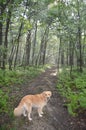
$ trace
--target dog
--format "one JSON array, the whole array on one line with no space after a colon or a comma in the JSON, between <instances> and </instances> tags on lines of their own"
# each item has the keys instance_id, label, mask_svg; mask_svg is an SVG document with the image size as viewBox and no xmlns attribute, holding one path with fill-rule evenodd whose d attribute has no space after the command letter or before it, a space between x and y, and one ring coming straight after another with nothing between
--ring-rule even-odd
<instances>
[{"instance_id":1,"label":"dog","mask_svg":"<svg viewBox=\"0 0 86 130\"><path fill-rule=\"evenodd\" d=\"M43 111L42 111L44 106L48 104L47 103L50 98L52 94L52 92L50 91L43 91L42 93L34 95L27 95L22 98L19 104L14 110L14 116L21 116L22 115L26 117L27 116L29 117L27 118L31 121L32 120L31 116L31 112L33 107L36 107L38 111L38 115L41 117L42 117Z\"/></svg>"}]
</instances>

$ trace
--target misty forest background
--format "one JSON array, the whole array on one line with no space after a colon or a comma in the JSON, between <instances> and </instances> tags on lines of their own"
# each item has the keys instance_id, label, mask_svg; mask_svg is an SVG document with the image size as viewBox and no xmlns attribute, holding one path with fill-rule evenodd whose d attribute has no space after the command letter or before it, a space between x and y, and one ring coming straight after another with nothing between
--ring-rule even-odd
<instances>
[{"instance_id":1,"label":"misty forest background","mask_svg":"<svg viewBox=\"0 0 86 130\"><path fill-rule=\"evenodd\" d=\"M41 72L47 67L52 65L56 66L58 72L57 77L57 88L61 94L67 99L67 104L68 110L70 114L75 115L86 110L86 0L0 0L0 107L1 105L0 113L6 113L9 111L9 107L6 106L9 101L9 95L11 87L10 86L14 84L21 84L28 79L29 81L36 76Z\"/></svg>"}]
</instances>

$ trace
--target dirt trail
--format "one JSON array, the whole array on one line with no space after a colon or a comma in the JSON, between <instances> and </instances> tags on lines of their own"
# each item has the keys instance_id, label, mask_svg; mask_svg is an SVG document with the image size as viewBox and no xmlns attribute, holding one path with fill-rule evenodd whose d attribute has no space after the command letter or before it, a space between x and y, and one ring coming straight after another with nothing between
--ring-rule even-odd
<instances>
[{"instance_id":1,"label":"dirt trail","mask_svg":"<svg viewBox=\"0 0 86 130\"><path fill-rule=\"evenodd\" d=\"M82 123L80 119L78 118L71 117L68 113L67 108L64 107L64 99L60 96L56 87L57 78L56 75L56 68L54 67L52 68L47 70L27 85L28 84L24 85L26 86L22 85L23 87L20 93L23 93L23 95L30 94L34 94L39 93L45 90L49 90L52 91L53 94L50 101L48 102L47 107L46 105L44 109L44 113L43 117L39 117L38 114L35 109L32 112L32 118L33 120L29 122L27 118L23 117L15 118L14 123L13 121L13 126L14 126L16 130L86 130L86 125Z\"/></svg>"}]
</instances>

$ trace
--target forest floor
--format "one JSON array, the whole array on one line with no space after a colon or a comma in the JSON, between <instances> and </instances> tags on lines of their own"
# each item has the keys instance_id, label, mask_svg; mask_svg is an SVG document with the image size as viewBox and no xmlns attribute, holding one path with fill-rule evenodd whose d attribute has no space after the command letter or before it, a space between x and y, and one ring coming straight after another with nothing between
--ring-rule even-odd
<instances>
[{"instance_id":1,"label":"forest floor","mask_svg":"<svg viewBox=\"0 0 86 130\"><path fill-rule=\"evenodd\" d=\"M18 104L21 98L22 97L28 94L35 94L40 93L46 90L50 90L53 93L51 98L47 105L44 109L44 113L43 117L39 117L36 109L33 110L31 115L33 120L29 122L27 117L20 116L22 117L14 117L13 121L11 121L11 128L15 128L11 130L86 130L86 114L84 115L82 115L82 114L76 117L72 117L72 116L68 114L68 111L66 107L64 107L65 100L59 93L56 87L57 83L57 80L56 69L57 68L53 67L48 69L47 70L38 76L30 82L29 83L21 84L19 92L16 88L16 87L12 89L12 91L11 96L16 95L16 99L14 101L14 107L13 105L14 109ZM17 87L19 87L18 85Z\"/></svg>"}]
</instances>

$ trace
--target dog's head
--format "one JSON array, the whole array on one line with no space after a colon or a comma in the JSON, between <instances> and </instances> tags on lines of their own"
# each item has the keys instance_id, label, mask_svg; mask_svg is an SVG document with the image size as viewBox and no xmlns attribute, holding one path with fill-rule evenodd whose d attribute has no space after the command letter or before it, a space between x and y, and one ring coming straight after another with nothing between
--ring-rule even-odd
<instances>
[{"instance_id":1,"label":"dog's head","mask_svg":"<svg viewBox=\"0 0 86 130\"><path fill-rule=\"evenodd\" d=\"M52 92L50 91L44 91L43 93L44 97L48 99L49 100L52 95Z\"/></svg>"}]
</instances>

